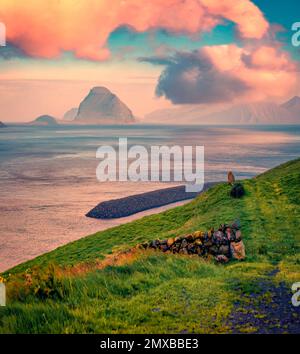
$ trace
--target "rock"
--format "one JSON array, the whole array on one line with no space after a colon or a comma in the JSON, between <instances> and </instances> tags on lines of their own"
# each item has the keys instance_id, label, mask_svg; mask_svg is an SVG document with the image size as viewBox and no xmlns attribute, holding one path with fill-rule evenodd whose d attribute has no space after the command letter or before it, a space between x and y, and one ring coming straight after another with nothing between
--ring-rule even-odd
<instances>
[{"instance_id":1,"label":"rock","mask_svg":"<svg viewBox=\"0 0 300 354\"><path fill-rule=\"evenodd\" d=\"M118 124L131 123L135 121L134 117L131 110L114 94L105 87L94 87L79 105L78 112L74 120L75 123L104 124Z\"/></svg>"},{"instance_id":2,"label":"rock","mask_svg":"<svg viewBox=\"0 0 300 354\"><path fill-rule=\"evenodd\" d=\"M195 245L191 243L189 244L188 244L186 248L189 254L195 253Z\"/></svg>"},{"instance_id":3,"label":"rock","mask_svg":"<svg viewBox=\"0 0 300 354\"><path fill-rule=\"evenodd\" d=\"M182 239L184 240L181 242L181 248L183 248L187 247L188 243L186 239Z\"/></svg>"},{"instance_id":4,"label":"rock","mask_svg":"<svg viewBox=\"0 0 300 354\"><path fill-rule=\"evenodd\" d=\"M170 248L166 245L160 245L159 248L161 250L164 252L168 251L169 249Z\"/></svg>"},{"instance_id":5,"label":"rock","mask_svg":"<svg viewBox=\"0 0 300 354\"><path fill-rule=\"evenodd\" d=\"M226 237L229 242L232 242L236 240L236 237L234 231L229 227L227 227L225 231Z\"/></svg>"},{"instance_id":6,"label":"rock","mask_svg":"<svg viewBox=\"0 0 300 354\"><path fill-rule=\"evenodd\" d=\"M237 230L235 233L235 241L237 241L237 242L241 240L242 238L242 234L240 230Z\"/></svg>"},{"instance_id":7,"label":"rock","mask_svg":"<svg viewBox=\"0 0 300 354\"><path fill-rule=\"evenodd\" d=\"M206 248L208 248L212 246L213 245L213 241L210 239L206 239L208 240L204 240L203 243Z\"/></svg>"},{"instance_id":8,"label":"rock","mask_svg":"<svg viewBox=\"0 0 300 354\"><path fill-rule=\"evenodd\" d=\"M227 257L223 255L217 255L215 258L216 261L222 263L227 263L229 261L228 257Z\"/></svg>"},{"instance_id":9,"label":"rock","mask_svg":"<svg viewBox=\"0 0 300 354\"><path fill-rule=\"evenodd\" d=\"M188 235L184 238L189 242L193 242L194 240L194 236L191 234Z\"/></svg>"},{"instance_id":10,"label":"rock","mask_svg":"<svg viewBox=\"0 0 300 354\"><path fill-rule=\"evenodd\" d=\"M200 231L197 231L193 233L194 240L195 239L203 239L204 235L204 232Z\"/></svg>"},{"instance_id":11,"label":"rock","mask_svg":"<svg viewBox=\"0 0 300 354\"><path fill-rule=\"evenodd\" d=\"M173 246L177 249L179 250L181 246L181 242L176 242Z\"/></svg>"},{"instance_id":12,"label":"rock","mask_svg":"<svg viewBox=\"0 0 300 354\"><path fill-rule=\"evenodd\" d=\"M178 242L182 241L183 238L180 236L179 236L175 238L175 242Z\"/></svg>"},{"instance_id":13,"label":"rock","mask_svg":"<svg viewBox=\"0 0 300 354\"><path fill-rule=\"evenodd\" d=\"M245 191L243 185L240 183L235 183L230 192L230 196L234 198L240 198L245 195Z\"/></svg>"},{"instance_id":14,"label":"rock","mask_svg":"<svg viewBox=\"0 0 300 354\"><path fill-rule=\"evenodd\" d=\"M219 246L223 244L229 243L229 242L226 237L224 233L221 231L218 231L214 232L214 233L212 237L212 243Z\"/></svg>"},{"instance_id":15,"label":"rock","mask_svg":"<svg viewBox=\"0 0 300 354\"><path fill-rule=\"evenodd\" d=\"M208 252L213 255L218 255L219 253L219 248L218 246L213 244L213 245L208 248Z\"/></svg>"},{"instance_id":16,"label":"rock","mask_svg":"<svg viewBox=\"0 0 300 354\"><path fill-rule=\"evenodd\" d=\"M196 255L197 254L200 256L204 255L205 251L204 253L205 249L200 248L202 247L197 247L195 251L196 251Z\"/></svg>"},{"instance_id":17,"label":"rock","mask_svg":"<svg viewBox=\"0 0 300 354\"><path fill-rule=\"evenodd\" d=\"M228 257L230 256L230 246L228 245L221 245L219 248L218 252L220 253L218 254L224 255Z\"/></svg>"},{"instance_id":18,"label":"rock","mask_svg":"<svg viewBox=\"0 0 300 354\"><path fill-rule=\"evenodd\" d=\"M155 249L158 248L158 247L160 244L159 240L153 240L155 241L151 241L149 248L150 247Z\"/></svg>"},{"instance_id":19,"label":"rock","mask_svg":"<svg viewBox=\"0 0 300 354\"><path fill-rule=\"evenodd\" d=\"M212 236L214 232L214 228L210 229L207 233L208 238L212 238Z\"/></svg>"},{"instance_id":20,"label":"rock","mask_svg":"<svg viewBox=\"0 0 300 354\"><path fill-rule=\"evenodd\" d=\"M175 239L174 238L170 238L167 240L167 244L169 247L173 245L175 241Z\"/></svg>"},{"instance_id":21,"label":"rock","mask_svg":"<svg viewBox=\"0 0 300 354\"><path fill-rule=\"evenodd\" d=\"M4 123L0 121L0 128L4 128L7 127Z\"/></svg>"},{"instance_id":22,"label":"rock","mask_svg":"<svg viewBox=\"0 0 300 354\"><path fill-rule=\"evenodd\" d=\"M230 245L231 254L234 259L241 260L245 259L246 255L245 253L245 249L243 241L238 241L240 242L232 242Z\"/></svg>"}]
</instances>

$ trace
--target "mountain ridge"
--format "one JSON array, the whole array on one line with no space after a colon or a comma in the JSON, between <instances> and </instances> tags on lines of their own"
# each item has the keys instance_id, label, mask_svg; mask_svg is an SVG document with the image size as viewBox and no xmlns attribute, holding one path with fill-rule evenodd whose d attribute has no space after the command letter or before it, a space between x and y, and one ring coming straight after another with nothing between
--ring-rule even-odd
<instances>
[{"instance_id":1,"label":"mountain ridge","mask_svg":"<svg viewBox=\"0 0 300 354\"><path fill-rule=\"evenodd\" d=\"M300 97L294 96L293 98L287 101L282 104L278 104L273 102L254 102L235 105L225 109L211 113L206 113L200 105L196 105L193 107L183 107L154 111L145 116L144 123L166 123L170 124L173 119L173 124L222 124L227 125L242 124L300 124Z\"/></svg>"}]
</instances>

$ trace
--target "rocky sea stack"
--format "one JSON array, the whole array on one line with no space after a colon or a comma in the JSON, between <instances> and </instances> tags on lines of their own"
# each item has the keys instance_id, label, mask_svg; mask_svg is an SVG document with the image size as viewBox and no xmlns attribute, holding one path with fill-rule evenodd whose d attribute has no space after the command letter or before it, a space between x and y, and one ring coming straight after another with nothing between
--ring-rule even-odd
<instances>
[{"instance_id":1,"label":"rocky sea stack","mask_svg":"<svg viewBox=\"0 0 300 354\"><path fill-rule=\"evenodd\" d=\"M0 128L5 128L7 126L2 122L0 120Z\"/></svg>"},{"instance_id":2,"label":"rocky sea stack","mask_svg":"<svg viewBox=\"0 0 300 354\"><path fill-rule=\"evenodd\" d=\"M73 122L87 124L124 124L131 123L135 121L132 111L114 94L105 87L94 87L80 104L78 110L78 112Z\"/></svg>"}]
</instances>

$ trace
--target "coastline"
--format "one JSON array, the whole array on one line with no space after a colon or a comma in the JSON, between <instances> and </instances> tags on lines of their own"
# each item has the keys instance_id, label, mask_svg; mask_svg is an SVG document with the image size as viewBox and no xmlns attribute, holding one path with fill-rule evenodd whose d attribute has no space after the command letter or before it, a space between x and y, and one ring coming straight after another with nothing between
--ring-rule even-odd
<instances>
[{"instance_id":1,"label":"coastline","mask_svg":"<svg viewBox=\"0 0 300 354\"><path fill-rule=\"evenodd\" d=\"M84 215L99 203L115 199L178 185L177 183L121 182L111 182L99 183L95 178L96 161L94 156L95 146L101 142L112 144L118 135L128 135L137 143L142 143L147 136L146 144L167 144L171 142L170 138L180 145L195 144L200 143L205 145L207 161L205 168L206 181L220 181L224 179L224 171L231 169L235 172L238 179L250 178L299 155L299 129L283 128L228 129L218 127L184 128L170 127L166 128L148 127L144 131L137 128L105 128L105 138L101 138L102 128L82 128L68 127L57 129L10 127L2 134L1 167L0 199L1 205L1 227L3 231L0 237L0 271L9 268L86 236L153 214L167 210L179 205L189 203L188 199L151 209L147 206L146 210L120 218L102 219L89 218ZM274 143L279 144L279 153L273 154ZM32 145L25 148L27 140L32 138ZM259 154L261 144L263 144L264 154Z\"/></svg>"},{"instance_id":2,"label":"coastline","mask_svg":"<svg viewBox=\"0 0 300 354\"><path fill-rule=\"evenodd\" d=\"M79 211L83 212L82 217L73 221L77 224L79 221L83 228L88 228L84 234L83 232L76 234L74 230L72 238L66 237L62 234L61 234L53 239L45 245L41 239L39 247L31 248L30 252L26 250L22 252L22 256L15 252L12 255L10 247L7 252L3 252L2 262L0 262L0 273L4 272L21 264L32 260L47 253L51 252L65 245L84 238L99 232L105 231L110 229L142 218L148 216L158 214L171 209L181 206L190 202L194 197L191 198L174 201L169 201L169 203L164 202L162 205L153 207L138 211L130 215L118 218L104 219L89 218L84 216L84 210L83 208L87 206L84 202ZM146 201L148 196L154 193L158 193L161 191L166 191L179 188L184 188L184 186L175 186L177 187L161 188L144 193ZM205 184L204 189L200 192L198 194L202 193L218 182L209 182ZM118 202L118 199L108 200L109 204L114 201L113 205ZM127 201L131 199L132 195L120 199ZM91 227L89 227L90 221L92 221ZM18 249L16 244L15 250Z\"/></svg>"}]
</instances>

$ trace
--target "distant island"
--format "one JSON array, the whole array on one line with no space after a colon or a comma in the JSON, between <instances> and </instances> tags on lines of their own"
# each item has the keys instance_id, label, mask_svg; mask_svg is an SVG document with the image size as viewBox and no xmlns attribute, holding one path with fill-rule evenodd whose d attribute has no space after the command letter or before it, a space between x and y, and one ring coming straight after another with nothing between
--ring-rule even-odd
<instances>
[{"instance_id":1,"label":"distant island","mask_svg":"<svg viewBox=\"0 0 300 354\"><path fill-rule=\"evenodd\" d=\"M78 112L78 108L76 107L74 107L70 109L63 115L62 120L68 122L69 122L74 120Z\"/></svg>"},{"instance_id":2,"label":"distant island","mask_svg":"<svg viewBox=\"0 0 300 354\"><path fill-rule=\"evenodd\" d=\"M126 124L136 122L132 112L125 103L120 100L117 96L105 87L101 86L91 88L87 96L83 99L78 108L74 107L68 110L64 115L62 119L65 122L71 122L74 124Z\"/></svg>"},{"instance_id":3,"label":"distant island","mask_svg":"<svg viewBox=\"0 0 300 354\"><path fill-rule=\"evenodd\" d=\"M49 115L42 115L38 117L33 121L29 123L30 125L43 126L51 126L58 125L58 123L55 118Z\"/></svg>"},{"instance_id":4,"label":"distant island","mask_svg":"<svg viewBox=\"0 0 300 354\"><path fill-rule=\"evenodd\" d=\"M33 121L28 124L33 125L48 126L52 125L72 123L73 124L113 124L128 124L133 123L136 121L132 112L128 106L118 98L119 97L105 87L102 86L92 87L87 96L80 102L79 107L72 107L65 113L60 121L50 115L41 115Z\"/></svg>"},{"instance_id":5,"label":"distant island","mask_svg":"<svg viewBox=\"0 0 300 354\"><path fill-rule=\"evenodd\" d=\"M148 114L140 121L145 124L165 124L174 125L178 124L211 125L256 125L263 124L267 125L288 124L300 124L300 97L296 96L281 104L270 102L257 102L238 104L222 110L208 113L202 105L182 105L175 108L158 110ZM91 89L88 94L81 102L78 107L72 107L65 113L60 121L49 115L44 115L40 116L28 124L33 125L47 126L61 124L79 124L119 125L136 123L137 120L128 106L106 87L100 86L96 86Z\"/></svg>"},{"instance_id":6,"label":"distant island","mask_svg":"<svg viewBox=\"0 0 300 354\"><path fill-rule=\"evenodd\" d=\"M4 128L7 127L4 123L0 121L0 128Z\"/></svg>"},{"instance_id":7,"label":"distant island","mask_svg":"<svg viewBox=\"0 0 300 354\"><path fill-rule=\"evenodd\" d=\"M281 105L273 102L258 102L239 104L224 110L210 113L205 112L202 105L188 105L170 109L157 110L145 116L144 123L154 124L211 124L220 125L263 124L300 124L300 97L296 96Z\"/></svg>"}]
</instances>

